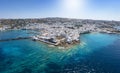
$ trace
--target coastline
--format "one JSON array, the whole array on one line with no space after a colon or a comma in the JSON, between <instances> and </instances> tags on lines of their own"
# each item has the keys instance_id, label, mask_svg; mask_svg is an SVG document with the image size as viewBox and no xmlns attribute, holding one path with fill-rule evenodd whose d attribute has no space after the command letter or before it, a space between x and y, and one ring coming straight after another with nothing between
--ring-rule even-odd
<instances>
[{"instance_id":1,"label":"coastline","mask_svg":"<svg viewBox=\"0 0 120 73\"><path fill-rule=\"evenodd\" d=\"M98 22L96 19L96 21L94 20L85 20L87 21L89 21L85 23L81 21L85 21L83 20L65 19L60 18L62 19L52 18L54 19L50 18L45 18L47 19L42 19L47 22L38 23L34 23L36 22L24 24L24 27L22 23L22 26L18 25L11 26L7 25L1 25L0 30L1 31L18 30L34 30L38 33L35 35L31 36L30 40L31 39L35 41L40 41L45 43L49 45L49 44L55 46L67 47L80 43L80 39L79 39L82 34L95 33L102 33L115 34L119 34L120 32L116 27L115 29L116 25L108 25L107 23L105 24L106 23L103 24L104 21L99 21L100 22L101 22L101 25L96 23ZM115 22L107 21L106 22L111 23L109 22L113 23ZM94 22L93 23L93 24L90 23ZM118 27L120 26L119 24ZM32 33L34 32L29 32ZM118 21L117 23L119 23Z\"/></svg>"}]
</instances>

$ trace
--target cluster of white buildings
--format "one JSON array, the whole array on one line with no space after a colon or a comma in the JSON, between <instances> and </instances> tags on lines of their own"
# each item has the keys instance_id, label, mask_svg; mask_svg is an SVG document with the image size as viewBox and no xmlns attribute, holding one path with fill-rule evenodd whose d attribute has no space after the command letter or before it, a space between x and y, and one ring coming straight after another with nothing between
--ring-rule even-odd
<instances>
[{"instance_id":1,"label":"cluster of white buildings","mask_svg":"<svg viewBox=\"0 0 120 73\"><path fill-rule=\"evenodd\" d=\"M80 26L82 25L78 26L80 25L77 26L68 24L62 25L64 24L59 25L61 24L57 25L59 24L54 24L48 25L50 24L46 24L42 23L44 24L30 24L23 28L26 29L30 29L35 30L35 29L39 30L39 34L38 35L33 37L33 39L42 41L50 43L55 43L55 44L59 42L59 44L61 40L66 42L67 43L72 43L74 41L81 41L79 40L80 36L81 33L85 33L88 32L86 33L93 32L105 32L109 33L110 32L104 29L101 29L97 27L95 26L97 25L93 25L87 24ZM58 39L58 37L63 37L60 39Z\"/></svg>"},{"instance_id":2,"label":"cluster of white buildings","mask_svg":"<svg viewBox=\"0 0 120 73\"><path fill-rule=\"evenodd\" d=\"M41 25L37 25L36 28L38 28L39 26L40 34L36 36L34 36L34 39L39 40L40 40L40 39L49 41L53 43L58 43L59 41L59 44L61 40L63 40L67 43L72 43L72 41L79 41L80 34L77 29L71 29L67 27L72 27L74 26L65 25L67 26L59 25L53 25L39 24ZM61 37L61 39L56 38L58 37Z\"/></svg>"},{"instance_id":3,"label":"cluster of white buildings","mask_svg":"<svg viewBox=\"0 0 120 73\"><path fill-rule=\"evenodd\" d=\"M34 36L34 39L37 40L48 41L54 43L58 43L59 41L59 44L61 40L63 40L67 43L72 43L74 41L81 41L79 40L80 36L80 33L88 32L92 32L98 30L95 25L82 25L84 26L77 28L79 27L75 27L75 25L62 25L54 24L50 25L46 24L39 24L32 26L31 26L27 28L34 29L39 29L40 30L40 34L36 36ZM57 37L62 37L62 39L57 39Z\"/></svg>"},{"instance_id":4,"label":"cluster of white buildings","mask_svg":"<svg viewBox=\"0 0 120 73\"><path fill-rule=\"evenodd\" d=\"M10 28L10 26L4 25L5 26L0 26L0 31L3 31Z\"/></svg>"}]
</instances>

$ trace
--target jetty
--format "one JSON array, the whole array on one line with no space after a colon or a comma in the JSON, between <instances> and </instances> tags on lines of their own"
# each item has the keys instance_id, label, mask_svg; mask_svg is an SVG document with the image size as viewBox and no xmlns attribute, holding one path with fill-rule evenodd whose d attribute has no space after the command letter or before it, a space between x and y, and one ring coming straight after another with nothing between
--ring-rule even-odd
<instances>
[{"instance_id":1,"label":"jetty","mask_svg":"<svg viewBox=\"0 0 120 73\"><path fill-rule=\"evenodd\" d=\"M19 37L15 38L11 38L5 39L0 39L0 42L7 41L17 40L26 39L31 39L31 37Z\"/></svg>"}]
</instances>

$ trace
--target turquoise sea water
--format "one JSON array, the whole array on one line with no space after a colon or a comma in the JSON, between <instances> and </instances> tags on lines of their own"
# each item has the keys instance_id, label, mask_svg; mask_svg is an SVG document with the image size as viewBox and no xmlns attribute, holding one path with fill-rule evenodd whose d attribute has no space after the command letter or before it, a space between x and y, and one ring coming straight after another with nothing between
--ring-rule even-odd
<instances>
[{"instance_id":1,"label":"turquoise sea water","mask_svg":"<svg viewBox=\"0 0 120 73\"><path fill-rule=\"evenodd\" d=\"M60 49L56 47L51 47L46 44L40 42L36 42L29 39L27 40L20 40L10 41L0 42L0 73L120 73L120 35L116 34L112 34L96 33L92 33L90 34L85 34L81 35L80 40L81 43L69 49ZM17 30L19 31L12 31L0 32L0 39L12 38L20 36L25 37L33 35L34 34L29 34L28 35L29 31Z\"/></svg>"}]
</instances>

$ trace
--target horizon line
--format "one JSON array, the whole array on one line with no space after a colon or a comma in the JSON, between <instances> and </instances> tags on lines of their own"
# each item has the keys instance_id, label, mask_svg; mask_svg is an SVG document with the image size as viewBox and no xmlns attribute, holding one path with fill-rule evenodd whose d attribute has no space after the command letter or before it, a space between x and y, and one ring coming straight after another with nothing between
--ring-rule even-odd
<instances>
[{"instance_id":1,"label":"horizon line","mask_svg":"<svg viewBox=\"0 0 120 73\"><path fill-rule=\"evenodd\" d=\"M116 20L108 19L98 19L86 18L78 18L72 17L74 18L70 17L22 17L24 18L20 17L22 18L0 18L0 20L7 19L5 20L10 19L40 19L53 18L59 18L68 19L72 19L85 20L92 20L105 21L120 21L120 20Z\"/></svg>"}]
</instances>

